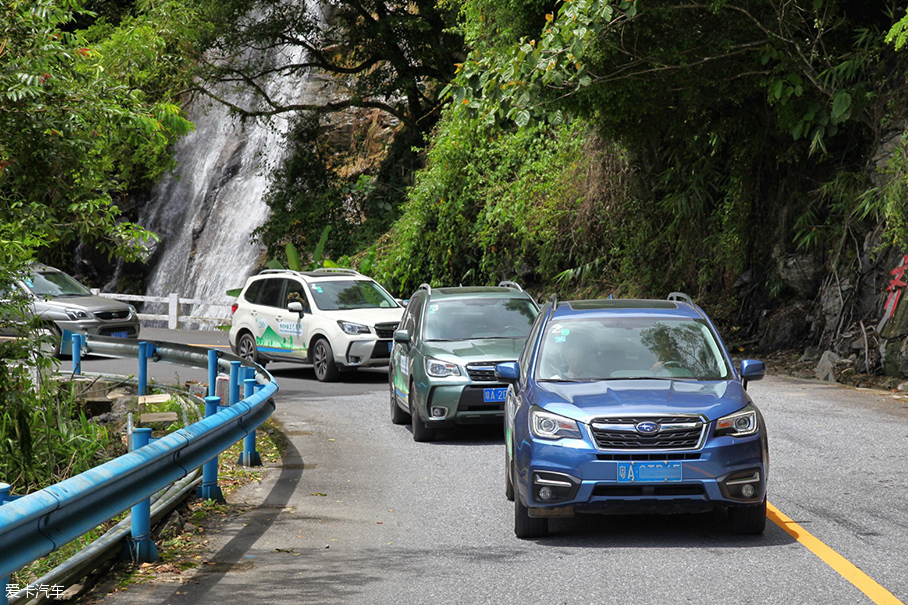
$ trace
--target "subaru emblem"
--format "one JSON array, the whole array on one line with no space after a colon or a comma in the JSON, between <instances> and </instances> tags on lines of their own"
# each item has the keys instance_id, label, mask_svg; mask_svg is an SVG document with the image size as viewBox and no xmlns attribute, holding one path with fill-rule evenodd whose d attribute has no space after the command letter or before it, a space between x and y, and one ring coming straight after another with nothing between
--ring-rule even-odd
<instances>
[{"instance_id":1,"label":"subaru emblem","mask_svg":"<svg viewBox=\"0 0 908 605\"><path fill-rule=\"evenodd\" d=\"M659 431L660 427L658 423L650 421L641 422L636 424L635 428L638 433L645 434L653 434Z\"/></svg>"}]
</instances>

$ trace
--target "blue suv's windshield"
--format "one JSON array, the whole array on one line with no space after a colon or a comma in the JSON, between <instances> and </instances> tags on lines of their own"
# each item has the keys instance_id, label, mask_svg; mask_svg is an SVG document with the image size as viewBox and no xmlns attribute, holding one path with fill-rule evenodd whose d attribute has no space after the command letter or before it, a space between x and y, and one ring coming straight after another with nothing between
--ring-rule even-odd
<instances>
[{"instance_id":1,"label":"blue suv's windshield","mask_svg":"<svg viewBox=\"0 0 908 605\"><path fill-rule=\"evenodd\" d=\"M613 318L566 319L553 322L546 328L536 374L538 380L568 381L657 378L670 379L727 380L733 376L719 345L705 321L685 318Z\"/></svg>"},{"instance_id":2,"label":"blue suv's windshield","mask_svg":"<svg viewBox=\"0 0 908 605\"><path fill-rule=\"evenodd\" d=\"M426 311L424 330L424 338L428 341L448 341L497 338L526 338L537 314L536 306L529 300L524 298L500 298L478 297L473 299L464 299L431 301Z\"/></svg>"}]
</instances>

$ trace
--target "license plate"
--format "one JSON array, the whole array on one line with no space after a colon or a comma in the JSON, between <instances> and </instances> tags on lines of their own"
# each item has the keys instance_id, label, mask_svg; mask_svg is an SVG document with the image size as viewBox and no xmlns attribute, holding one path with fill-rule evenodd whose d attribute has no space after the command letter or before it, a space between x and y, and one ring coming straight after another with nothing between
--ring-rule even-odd
<instances>
[{"instance_id":1,"label":"license plate","mask_svg":"<svg viewBox=\"0 0 908 605\"><path fill-rule=\"evenodd\" d=\"M119 331L117 332L112 332L111 335L112 337L123 338L127 338L128 336L128 332L126 331Z\"/></svg>"},{"instance_id":2,"label":"license plate","mask_svg":"<svg viewBox=\"0 0 908 605\"><path fill-rule=\"evenodd\" d=\"M483 389L483 396L484 402L490 403L499 402L504 402L506 399L507 387L502 387L500 388L487 388Z\"/></svg>"},{"instance_id":3,"label":"license plate","mask_svg":"<svg viewBox=\"0 0 908 605\"><path fill-rule=\"evenodd\" d=\"M682 481L682 462L665 462L618 462L618 482L661 482Z\"/></svg>"},{"instance_id":4,"label":"license plate","mask_svg":"<svg viewBox=\"0 0 908 605\"><path fill-rule=\"evenodd\" d=\"M393 341L389 342L388 343L388 348L389 354L392 350L393 346Z\"/></svg>"}]
</instances>

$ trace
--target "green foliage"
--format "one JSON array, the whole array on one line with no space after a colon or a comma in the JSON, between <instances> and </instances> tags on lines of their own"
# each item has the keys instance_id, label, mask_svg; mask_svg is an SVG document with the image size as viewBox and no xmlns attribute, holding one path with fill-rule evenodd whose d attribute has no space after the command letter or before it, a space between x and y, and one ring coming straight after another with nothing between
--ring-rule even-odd
<instances>
[{"instance_id":1,"label":"green foliage","mask_svg":"<svg viewBox=\"0 0 908 605\"><path fill-rule=\"evenodd\" d=\"M0 474L16 493L27 493L92 468L110 454L110 448L118 447L119 441L103 426L89 422L78 404L78 387L51 380L42 381L36 388L26 365L8 362L9 342L0 342L2 357L7 361L0 365L0 383L5 386L0 392Z\"/></svg>"},{"instance_id":2,"label":"green foliage","mask_svg":"<svg viewBox=\"0 0 908 605\"><path fill-rule=\"evenodd\" d=\"M424 281L436 285L496 283L503 279L517 279L521 282L547 282L560 272L607 256L609 264L617 262L622 235L617 227L622 215L615 199L628 194L623 163L617 150L596 148L582 122L555 128L537 127L508 132L484 127L480 121L467 119L461 110L454 108L444 116L428 155L427 168L418 174L403 216L379 248L372 271L378 280L404 295ZM602 179L604 192L590 191L593 174Z\"/></svg>"}]
</instances>

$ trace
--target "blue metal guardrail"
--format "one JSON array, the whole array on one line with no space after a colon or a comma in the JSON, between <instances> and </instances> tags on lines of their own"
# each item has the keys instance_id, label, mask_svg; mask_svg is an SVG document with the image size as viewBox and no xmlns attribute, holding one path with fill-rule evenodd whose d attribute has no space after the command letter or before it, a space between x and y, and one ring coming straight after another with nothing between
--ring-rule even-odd
<instances>
[{"instance_id":1,"label":"blue metal guardrail","mask_svg":"<svg viewBox=\"0 0 908 605\"><path fill-rule=\"evenodd\" d=\"M53 551L126 510L132 508L132 536L129 546L133 559L142 562L157 559L157 553L149 535L150 525L148 505L150 496L199 468L203 468L202 484L197 493L200 497L223 500L217 481L217 455L245 437L240 463L247 465L262 464L254 448L255 429L271 415L275 407L272 398L279 388L272 376L260 366L251 367L237 357L212 349L203 354L197 347L170 343L94 337L84 343L82 335L73 335L73 368L75 374L81 373L81 351L125 357L136 357L139 362L139 394L145 394L148 359L209 368L209 395L206 399L206 418L145 445L151 430L135 430L133 436L133 451L67 480L24 496L10 496L8 486L0 483L0 590L0 605L7 605L10 596L6 581L11 573ZM230 375L229 406L221 406L216 393L217 376L221 368ZM240 381L244 385L244 399L239 399Z\"/></svg>"}]
</instances>

